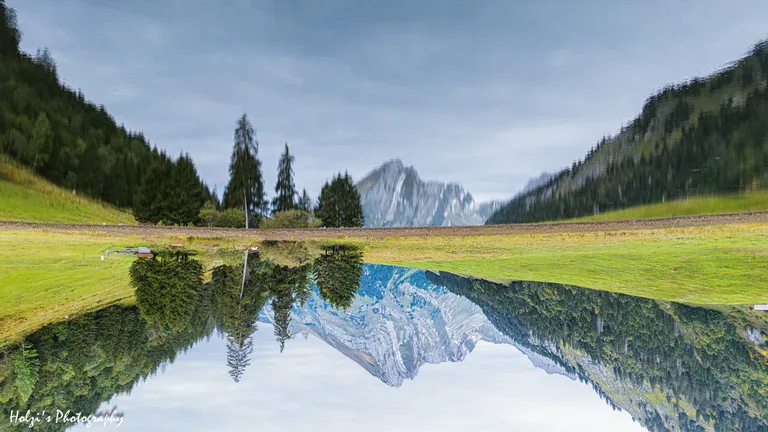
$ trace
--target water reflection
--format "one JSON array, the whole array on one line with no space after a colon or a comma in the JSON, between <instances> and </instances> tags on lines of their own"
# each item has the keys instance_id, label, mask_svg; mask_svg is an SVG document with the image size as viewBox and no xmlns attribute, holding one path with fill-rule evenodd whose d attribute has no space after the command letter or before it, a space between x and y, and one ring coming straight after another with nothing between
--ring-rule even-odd
<instances>
[{"instance_id":1,"label":"water reflection","mask_svg":"<svg viewBox=\"0 0 768 432\"><path fill-rule=\"evenodd\" d=\"M171 331L176 331L192 325L191 320L214 321L218 330L227 336L227 361L232 379L239 382L249 364L253 348L252 337L257 328L260 313L268 303L271 307L273 329L281 353L284 349L286 341L291 338L291 312L295 305L302 307L310 296L312 279L317 286L321 297L337 308L348 308L358 290L363 266L362 253L354 248L336 248L328 250L311 263L290 267L262 259L258 250L246 250L241 259L231 258L239 254L231 252L227 263L213 269L211 283L203 284L203 266L186 253L178 251L157 251L152 259L137 259L130 268L131 282L135 289L137 305L147 322Z\"/></svg>"},{"instance_id":2,"label":"water reflection","mask_svg":"<svg viewBox=\"0 0 768 432\"><path fill-rule=\"evenodd\" d=\"M714 431L768 431L768 360L766 356L765 343L768 327L765 316L746 307L720 307L715 310L547 283L515 282L508 286L444 273L440 274L427 272L428 279L476 303L499 330L517 342L577 373L580 379L590 384L611 406L626 409L649 430Z\"/></svg>"},{"instance_id":3,"label":"water reflection","mask_svg":"<svg viewBox=\"0 0 768 432\"><path fill-rule=\"evenodd\" d=\"M613 409L626 411L648 430L768 431L768 364L765 341L768 330L767 313L739 307L702 308L546 283L520 282L505 285L453 275L385 266L363 265L359 250L336 248L294 266L281 265L253 253L232 252L210 273L210 281L204 283L204 268L194 257L179 251L158 251L154 258L136 260L129 271L136 295L137 307L110 307L67 322L50 325L27 337L23 344L0 353L0 402L5 419L12 410L37 412L55 406L91 413L117 393L129 393L139 382L152 378L195 344L218 334L226 341L226 354L221 353L221 364L226 363L232 381L242 384L254 355L254 337L260 323L271 325L279 353L299 334L316 336L389 386L399 387L405 379L414 379L423 364L463 361L480 341L516 346L538 368L589 384ZM39 423L36 430L65 430L62 424Z\"/></svg>"}]
</instances>

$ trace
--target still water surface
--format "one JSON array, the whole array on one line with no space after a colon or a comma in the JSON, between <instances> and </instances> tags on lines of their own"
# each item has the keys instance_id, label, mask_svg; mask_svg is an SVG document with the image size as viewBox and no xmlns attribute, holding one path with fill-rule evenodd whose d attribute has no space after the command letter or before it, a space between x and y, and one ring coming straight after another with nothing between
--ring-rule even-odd
<instances>
[{"instance_id":1,"label":"still water surface","mask_svg":"<svg viewBox=\"0 0 768 432\"><path fill-rule=\"evenodd\" d=\"M768 363L765 350L766 314L739 307L700 308L547 283L520 282L504 285L454 275L378 265L363 265L355 253L341 253L306 267L290 268L251 258L245 278L239 265L219 267L210 283L201 283L195 260L184 257L142 261L131 270L139 307L111 307L65 323L48 326L27 338L28 363L14 362L15 380L0 382L5 418L10 410L62 407L87 413L115 408L124 416L119 430L368 430L603 431L682 430L767 431ZM71 430L114 429L115 425L74 426ZM35 430L63 430L63 426L42 422ZM18 423L8 430L24 430Z\"/></svg>"}]
</instances>

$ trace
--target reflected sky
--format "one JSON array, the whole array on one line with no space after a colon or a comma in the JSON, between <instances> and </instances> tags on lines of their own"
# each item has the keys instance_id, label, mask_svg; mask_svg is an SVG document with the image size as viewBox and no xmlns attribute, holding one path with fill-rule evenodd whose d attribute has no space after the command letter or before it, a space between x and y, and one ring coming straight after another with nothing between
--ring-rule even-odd
<instances>
[{"instance_id":1,"label":"reflected sky","mask_svg":"<svg viewBox=\"0 0 768 432\"><path fill-rule=\"evenodd\" d=\"M102 409L115 407L126 415L120 431L164 430L216 431L221 430L291 430L295 431L334 430L359 430L363 427L368 431L419 430L547 431L644 431L627 412L614 411L587 385L561 375L551 375L533 366L526 356L511 345L497 345L481 342L463 362L422 366L417 379L405 381L400 388L389 387L339 352L314 336L294 338L281 355L276 345L271 326L264 323L254 335L254 349L250 368L239 383L233 382L222 359L226 349L224 340L215 336L208 341L203 340L156 376L137 386L130 395L121 395L102 405ZM80 426L70 430L84 431L90 429Z\"/></svg>"}]
</instances>

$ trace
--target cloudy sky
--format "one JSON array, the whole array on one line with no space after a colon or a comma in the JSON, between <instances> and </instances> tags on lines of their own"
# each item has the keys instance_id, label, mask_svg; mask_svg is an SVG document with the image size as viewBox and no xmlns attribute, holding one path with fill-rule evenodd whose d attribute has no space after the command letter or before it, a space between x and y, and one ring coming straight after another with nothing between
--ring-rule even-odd
<instances>
[{"instance_id":1,"label":"cloudy sky","mask_svg":"<svg viewBox=\"0 0 768 432\"><path fill-rule=\"evenodd\" d=\"M64 81L73 88L81 88L89 100L106 105L109 112L129 129L143 131L152 142L174 154L190 152L204 180L224 191L235 120L246 111L256 128L267 186L273 189L279 154L287 141L296 157L296 183L316 197L322 183L336 171L347 170L357 179L388 159L399 157L426 179L460 182L480 200L510 197L531 177L566 166L584 154L603 135L614 133L639 112L646 97L660 86L710 72L743 55L754 42L767 36L765 24L768 2L761 0L730 2L723 0L594 0L508 0L270 1L228 0L6 0L18 12L24 50L34 52L39 46L49 46Z\"/></svg>"}]
</instances>

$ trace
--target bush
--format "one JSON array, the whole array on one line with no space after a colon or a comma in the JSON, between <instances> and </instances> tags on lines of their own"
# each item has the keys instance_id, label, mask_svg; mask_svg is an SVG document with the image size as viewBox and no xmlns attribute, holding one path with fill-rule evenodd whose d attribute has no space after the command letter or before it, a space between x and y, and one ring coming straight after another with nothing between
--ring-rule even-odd
<instances>
[{"instance_id":1,"label":"bush","mask_svg":"<svg viewBox=\"0 0 768 432\"><path fill-rule=\"evenodd\" d=\"M321 222L313 217L311 213L300 210L288 210L286 211L277 212L269 219L264 220L261 228L270 229L301 228L314 228L320 226Z\"/></svg>"},{"instance_id":2,"label":"bush","mask_svg":"<svg viewBox=\"0 0 768 432\"><path fill-rule=\"evenodd\" d=\"M200 212L198 221L197 226L212 227L218 226L219 220L221 216L221 213L211 206L207 205Z\"/></svg>"},{"instance_id":3,"label":"bush","mask_svg":"<svg viewBox=\"0 0 768 432\"><path fill-rule=\"evenodd\" d=\"M198 226L229 228L245 228L245 216L243 211L238 209L228 209L221 211L216 210L209 206L207 206L200 211Z\"/></svg>"},{"instance_id":4,"label":"bush","mask_svg":"<svg viewBox=\"0 0 768 432\"><path fill-rule=\"evenodd\" d=\"M239 209L230 208L220 212L220 214L216 227L233 228L245 228L245 215L243 211Z\"/></svg>"}]
</instances>

